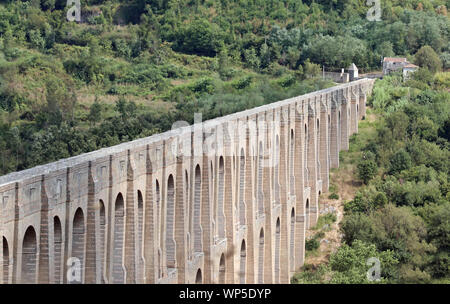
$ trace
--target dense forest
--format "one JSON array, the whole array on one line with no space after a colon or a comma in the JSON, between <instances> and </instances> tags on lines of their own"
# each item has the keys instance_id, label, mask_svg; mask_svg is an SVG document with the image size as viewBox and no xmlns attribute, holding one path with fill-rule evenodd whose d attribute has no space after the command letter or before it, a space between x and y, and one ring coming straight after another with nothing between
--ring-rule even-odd
<instances>
[{"instance_id":1,"label":"dense forest","mask_svg":"<svg viewBox=\"0 0 450 304\"><path fill-rule=\"evenodd\" d=\"M449 27L447 12L450 2L436 0L382 1L382 21L372 22L366 19L368 7L363 0L304 1L296 0L183 0L81 1L81 22L69 22L66 17L68 8L65 0L34 0L24 1L2 0L0 6L0 175L171 129L172 122L179 120L192 121L194 112L202 112L203 120L334 85L319 78L322 66L331 69L347 68L353 61L363 71L380 70L382 56L401 55L432 70L448 69L450 62ZM416 56L425 47L424 56Z\"/></svg>"}]
</instances>

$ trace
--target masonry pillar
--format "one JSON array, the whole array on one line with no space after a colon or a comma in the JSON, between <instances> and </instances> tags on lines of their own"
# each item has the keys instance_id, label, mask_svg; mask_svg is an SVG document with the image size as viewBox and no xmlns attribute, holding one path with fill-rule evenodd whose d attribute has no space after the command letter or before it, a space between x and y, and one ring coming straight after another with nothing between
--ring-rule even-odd
<instances>
[{"instance_id":1,"label":"masonry pillar","mask_svg":"<svg viewBox=\"0 0 450 304\"><path fill-rule=\"evenodd\" d=\"M38 284L49 284L49 238L48 231L49 233L48 220L48 198L46 193L45 184L45 178L43 174L41 177L41 203L40 222L39 245L39 258L38 267L39 265L38 274Z\"/></svg>"},{"instance_id":2,"label":"masonry pillar","mask_svg":"<svg viewBox=\"0 0 450 304\"><path fill-rule=\"evenodd\" d=\"M308 228L312 227L316 224L318 216L318 184L319 174L318 170L317 135L317 129L318 121L320 123L316 114L316 102L315 100L309 103L308 120L308 141L307 146L308 151L307 160L309 179L308 177L309 185L311 190L310 197L310 211L309 226Z\"/></svg>"},{"instance_id":3,"label":"masonry pillar","mask_svg":"<svg viewBox=\"0 0 450 304\"><path fill-rule=\"evenodd\" d=\"M93 163L89 162L88 169L88 189L87 216L86 223L87 227L86 240L86 251L85 274L85 284L93 284L97 283L97 272L96 265L97 267L96 238L96 215L95 192L95 188L93 176L92 171L92 164Z\"/></svg>"},{"instance_id":4,"label":"masonry pillar","mask_svg":"<svg viewBox=\"0 0 450 304\"><path fill-rule=\"evenodd\" d=\"M351 125L351 132L350 134L352 135L358 132L359 110L359 93L357 89L356 91L354 87L350 89L351 107L351 115L350 119Z\"/></svg>"},{"instance_id":5,"label":"masonry pillar","mask_svg":"<svg viewBox=\"0 0 450 304\"><path fill-rule=\"evenodd\" d=\"M330 168L338 168L339 166L340 139L341 132L340 131L340 123L341 117L340 106L337 99L337 97L333 92L331 103L331 123L330 146Z\"/></svg>"},{"instance_id":6,"label":"masonry pillar","mask_svg":"<svg viewBox=\"0 0 450 304\"><path fill-rule=\"evenodd\" d=\"M187 266L186 257L187 252L186 248L187 244L186 235L187 230L186 219L186 205L184 200L185 194L184 189L186 189L185 181L183 173L183 156L180 152L176 159L176 171L175 210L175 215L176 219L174 225L175 225L175 229L176 257L178 277L178 283L182 284L186 283L186 270Z\"/></svg>"},{"instance_id":7,"label":"masonry pillar","mask_svg":"<svg viewBox=\"0 0 450 304\"><path fill-rule=\"evenodd\" d=\"M156 251L155 241L157 238L155 233L156 229L155 212L155 206L153 196L153 187L152 164L150 158L150 148L147 144L146 153L146 181L144 217L144 226L143 241L145 273L144 274L144 282L147 284L154 284L156 281L157 270L155 266L155 257L157 256Z\"/></svg>"},{"instance_id":8,"label":"masonry pillar","mask_svg":"<svg viewBox=\"0 0 450 304\"><path fill-rule=\"evenodd\" d=\"M254 223L255 215L254 202L255 202L253 186L253 178L254 174L252 163L253 165L254 153L250 150L252 149L250 140L251 132L250 128L253 127L254 121L247 119L246 134L245 176L245 189L244 198L246 206L246 225L247 223L246 258L247 267L246 272L246 284L254 284L256 276L255 265L255 259L258 241L257 243L254 239L259 240L255 235L255 227Z\"/></svg>"},{"instance_id":9,"label":"masonry pillar","mask_svg":"<svg viewBox=\"0 0 450 304\"><path fill-rule=\"evenodd\" d=\"M124 260L124 264L126 272L126 284L133 284L136 282L135 263L135 202L134 179L134 169L132 168L130 150L127 150L127 188L125 214L125 221Z\"/></svg>"},{"instance_id":10,"label":"masonry pillar","mask_svg":"<svg viewBox=\"0 0 450 304\"><path fill-rule=\"evenodd\" d=\"M289 117L288 108L282 108L280 112L280 139L279 172L280 201L281 205L281 216L280 253L280 283L285 284L289 283L289 229L290 219L288 216L288 203L289 199L288 194L288 177L287 158L288 144L287 139L289 135Z\"/></svg>"},{"instance_id":11,"label":"masonry pillar","mask_svg":"<svg viewBox=\"0 0 450 304\"><path fill-rule=\"evenodd\" d=\"M295 260L294 264L296 269L298 269L304 264L305 250L305 219L304 196L304 190L305 186L304 175L305 170L304 165L304 148L305 134L304 129L303 110L301 104L297 104L295 114L295 124L294 167L295 184L296 206L295 243L294 252Z\"/></svg>"},{"instance_id":12,"label":"masonry pillar","mask_svg":"<svg viewBox=\"0 0 450 304\"><path fill-rule=\"evenodd\" d=\"M70 257L69 252L69 226L71 221L70 217L71 195L71 186L72 180L71 176L72 174L72 170L71 168L67 168L66 175L66 195L65 212L64 245L64 257L62 269L63 269L63 283L68 283L67 280L67 274L66 276L68 269L67 262Z\"/></svg>"},{"instance_id":13,"label":"masonry pillar","mask_svg":"<svg viewBox=\"0 0 450 304\"><path fill-rule=\"evenodd\" d=\"M322 181L322 193L327 192L329 187L329 136L328 129L329 131L328 118L328 101L323 99L320 105L320 127L319 150L320 172L320 178ZM326 98L324 95L322 98Z\"/></svg>"},{"instance_id":14,"label":"masonry pillar","mask_svg":"<svg viewBox=\"0 0 450 304\"><path fill-rule=\"evenodd\" d=\"M235 261L234 257L236 253L236 248L234 248L235 240L235 219L233 210L234 206L233 196L233 184L232 167L233 161L232 144L233 136L232 138L233 131L231 126L229 130L229 122L223 124L224 152L224 180L225 178L224 187L224 208L226 228L227 248L226 261L225 265L226 281L227 284L233 284L235 281L234 275L235 267Z\"/></svg>"},{"instance_id":15,"label":"masonry pillar","mask_svg":"<svg viewBox=\"0 0 450 304\"><path fill-rule=\"evenodd\" d=\"M154 245L157 238L155 231L156 231L156 220L155 207L153 195L153 167L150 158L150 146L147 144L146 155L145 193L144 210L144 233L143 237L144 243L144 263L145 267L144 280L145 284L152 284L156 283L156 278L158 271L156 268L156 253L157 247Z\"/></svg>"},{"instance_id":16,"label":"masonry pillar","mask_svg":"<svg viewBox=\"0 0 450 304\"><path fill-rule=\"evenodd\" d=\"M365 87L364 88L361 84L360 88L359 97L359 119L364 119L366 115L366 103L367 97Z\"/></svg>"},{"instance_id":17,"label":"masonry pillar","mask_svg":"<svg viewBox=\"0 0 450 304\"><path fill-rule=\"evenodd\" d=\"M339 90L339 96L341 107L341 119L340 128L341 133L340 140L341 140L340 149L346 151L349 149L349 128L350 122L349 111L349 107L348 100L344 93L344 90Z\"/></svg>"},{"instance_id":18,"label":"masonry pillar","mask_svg":"<svg viewBox=\"0 0 450 304\"><path fill-rule=\"evenodd\" d=\"M204 150L202 165L202 172L201 176L202 180L201 201L201 224L203 236L203 246L204 260L203 281L206 285L212 283L212 269L213 271L212 262L212 256L211 252L212 246L212 231L211 227L212 221L211 222L212 217L210 195L210 183L209 179L210 175L210 168L208 164L208 157ZM205 140L205 133L203 133L203 137Z\"/></svg>"},{"instance_id":19,"label":"masonry pillar","mask_svg":"<svg viewBox=\"0 0 450 304\"><path fill-rule=\"evenodd\" d=\"M274 248L273 244L274 236L274 231L272 223L272 213L273 208L272 197L272 188L271 181L273 181L271 166L271 156L269 142L270 131L273 126L273 121L268 118L268 114L266 111L264 121L266 122L264 130L260 130L260 134L263 134L264 138L263 145L264 143L263 172L263 193L265 216L265 229L264 234L265 238L264 249L264 283L269 284L274 283Z\"/></svg>"}]
</instances>

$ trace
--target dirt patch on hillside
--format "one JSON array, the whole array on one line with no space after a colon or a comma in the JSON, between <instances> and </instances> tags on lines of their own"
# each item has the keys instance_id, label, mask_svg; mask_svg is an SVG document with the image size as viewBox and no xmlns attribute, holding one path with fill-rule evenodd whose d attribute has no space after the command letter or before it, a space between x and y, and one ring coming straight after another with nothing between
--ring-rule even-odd
<instances>
[{"instance_id":1,"label":"dirt patch on hillside","mask_svg":"<svg viewBox=\"0 0 450 304\"><path fill-rule=\"evenodd\" d=\"M357 189L361 184L354 179L354 168L348 165L338 170L333 170L330 174L330 184L334 185L337 190L335 193L339 195L339 199L329 199L330 192L322 194L319 200L319 209L320 215L324 215L328 213L335 213L337 220L328 227L318 227L318 230L308 230L306 235L307 239L311 237L319 231L322 231L326 234L320 240L320 246L316 252L307 256L304 264L310 264L317 266L328 261L331 254L335 252L339 247L341 245L342 235L339 230L339 225L343 217L344 202L353 199Z\"/></svg>"}]
</instances>

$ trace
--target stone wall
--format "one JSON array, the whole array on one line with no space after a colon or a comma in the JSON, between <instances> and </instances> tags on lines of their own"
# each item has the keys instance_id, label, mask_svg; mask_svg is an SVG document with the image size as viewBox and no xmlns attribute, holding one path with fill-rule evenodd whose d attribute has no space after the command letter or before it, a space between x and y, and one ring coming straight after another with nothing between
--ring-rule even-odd
<instances>
[{"instance_id":1,"label":"stone wall","mask_svg":"<svg viewBox=\"0 0 450 304\"><path fill-rule=\"evenodd\" d=\"M374 80L364 79L189 126L185 126L163 133L0 177L0 262L0 283L241 283L288 283L291 276L304 262L305 231L316 223L318 216L318 196L328 189L329 169L339 166L339 151L348 149L349 136L357 131L357 121L365 116L366 97L371 91Z\"/></svg>"}]
</instances>

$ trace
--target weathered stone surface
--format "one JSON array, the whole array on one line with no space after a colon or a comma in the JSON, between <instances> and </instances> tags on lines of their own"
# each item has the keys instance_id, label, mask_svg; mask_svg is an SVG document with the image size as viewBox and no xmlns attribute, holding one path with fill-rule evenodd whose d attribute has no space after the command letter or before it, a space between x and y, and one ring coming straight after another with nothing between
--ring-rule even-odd
<instances>
[{"instance_id":1,"label":"weathered stone surface","mask_svg":"<svg viewBox=\"0 0 450 304\"><path fill-rule=\"evenodd\" d=\"M339 150L348 149L349 136L357 130L357 121L365 116L366 97L371 91L374 80L363 79L356 81L170 131L0 177L0 283L220 283L288 283L291 275L303 264L306 229L315 224L319 215L318 196L327 190L329 169L339 165Z\"/></svg>"}]
</instances>

